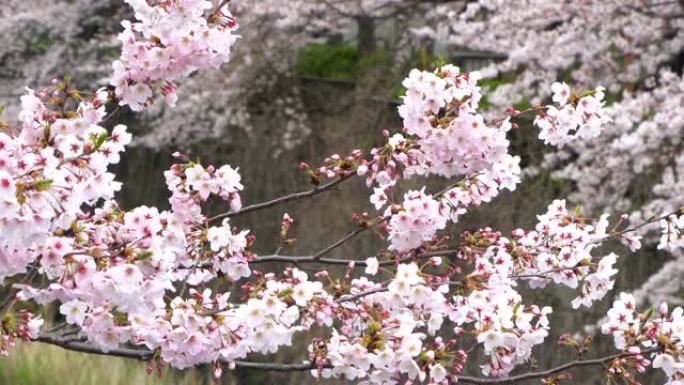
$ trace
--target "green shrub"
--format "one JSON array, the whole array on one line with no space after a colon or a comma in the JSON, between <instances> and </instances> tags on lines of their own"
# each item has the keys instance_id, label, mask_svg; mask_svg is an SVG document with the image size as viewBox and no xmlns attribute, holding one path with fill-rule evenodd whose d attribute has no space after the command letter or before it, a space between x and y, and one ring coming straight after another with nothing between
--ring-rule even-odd
<instances>
[{"instance_id":1,"label":"green shrub","mask_svg":"<svg viewBox=\"0 0 684 385\"><path fill-rule=\"evenodd\" d=\"M359 56L356 48L350 45L344 44L335 45L323 44L310 44L300 50L295 70L301 76L306 76L341 79L350 79L355 77L357 72L359 61Z\"/></svg>"}]
</instances>

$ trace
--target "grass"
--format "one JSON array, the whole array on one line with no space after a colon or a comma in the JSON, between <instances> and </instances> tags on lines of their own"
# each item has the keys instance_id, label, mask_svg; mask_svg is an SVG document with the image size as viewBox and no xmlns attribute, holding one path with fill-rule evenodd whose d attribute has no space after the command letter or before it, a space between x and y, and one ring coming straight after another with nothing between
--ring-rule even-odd
<instances>
[{"instance_id":1,"label":"grass","mask_svg":"<svg viewBox=\"0 0 684 385\"><path fill-rule=\"evenodd\" d=\"M37 343L27 344L22 343L12 350L9 357L0 358L0 384L15 385L51 385L57 383L69 385L198 385L215 383L205 371L200 369L181 372L167 370L161 378L146 373L146 363L117 357L99 356L67 351L57 347Z\"/></svg>"},{"instance_id":2,"label":"grass","mask_svg":"<svg viewBox=\"0 0 684 385\"><path fill-rule=\"evenodd\" d=\"M392 64L392 54L387 50L383 49L379 49L370 54L364 55L360 55L354 46L347 44L309 44L301 49L298 54L297 62L294 69L297 75L323 78L352 80L371 69L383 68L384 69L389 68Z\"/></svg>"}]
</instances>

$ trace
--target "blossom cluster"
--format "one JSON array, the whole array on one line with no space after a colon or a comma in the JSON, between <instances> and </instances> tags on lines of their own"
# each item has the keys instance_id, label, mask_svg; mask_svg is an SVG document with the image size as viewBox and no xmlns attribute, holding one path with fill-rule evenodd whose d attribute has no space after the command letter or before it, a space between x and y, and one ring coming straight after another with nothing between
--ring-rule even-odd
<instances>
[{"instance_id":1,"label":"blossom cluster","mask_svg":"<svg viewBox=\"0 0 684 385\"><path fill-rule=\"evenodd\" d=\"M468 208L489 201L503 189L514 190L520 179L519 157L508 154L509 142L505 135L513 127L508 118L493 124L487 124L477 109L481 94L477 81L480 77L478 73L466 73L452 65L443 65L434 72L412 70L403 83L406 93L399 111L404 123L404 134L384 135L388 137L386 146L370 151L373 158L368 167L364 167L358 174L367 175L367 186L373 186L373 193L370 200L378 211L386 206L385 217L390 219L388 227L391 244L390 249L404 252L415 248L434 237L437 231L444 227L449 219L455 222ZM434 174L446 177L463 176L463 180L438 196L430 197L421 192L413 191L405 194L403 202L394 202L393 193L396 183L403 177ZM418 202L424 206L422 210L414 207Z\"/></svg>"},{"instance_id":2,"label":"blossom cluster","mask_svg":"<svg viewBox=\"0 0 684 385\"><path fill-rule=\"evenodd\" d=\"M466 233L458 255L473 271L459 279L456 295L448 296L455 272L431 275L427 271L442 265L440 258L433 258L421 268L415 263L399 264L393 277L383 291L381 285L363 278L352 281L351 293L368 293L357 303L340 303L341 329L334 328L329 340L316 342L310 346L312 360L320 365L313 375L327 378L332 376L378 384L394 381L393 373L404 373L411 379L440 383L458 377L463 360L440 361L439 357L460 357L463 335L472 334L483 347L486 358L482 366L483 375L505 377L518 365L529 360L534 346L543 343L549 332L550 308L525 303L515 288L518 281L527 281L533 289L542 287L551 282L577 288L582 284L579 297L573 301L572 306L589 305L605 296L614 283L616 255L592 256L593 249L609 236L607 214L590 224L588 219L567 211L565 200L552 202L545 214L539 216L539 223L533 231L514 230L508 239L489 229L482 229L473 234ZM403 213L407 223L419 224L426 223L425 228L446 222L436 201L422 192L407 192L406 200L417 210L421 208L433 217L409 217L410 213ZM448 318L455 326L456 338L444 342L437 333ZM378 275L378 258L367 259L366 274ZM408 227L400 234L416 236L416 246L425 241Z\"/></svg>"},{"instance_id":3,"label":"blossom cluster","mask_svg":"<svg viewBox=\"0 0 684 385\"><path fill-rule=\"evenodd\" d=\"M536 252L535 258L522 274L532 274L542 272L542 279L532 277L529 284L533 287L543 287L549 279L558 284L562 284L572 288L577 288L581 279L584 282L579 296L572 301L573 308L577 308L582 305L590 307L593 301L600 300L612 289L614 284L613 277L617 272L613 267L617 260L617 256L612 253L603 257L596 264L596 259L590 252L609 236L608 229L608 215L604 214L591 225L576 213L572 214L567 211L565 200L556 200L549 207L547 213L538 217L539 221L534 232L526 233L522 242L528 247L533 246Z\"/></svg>"},{"instance_id":4,"label":"blossom cluster","mask_svg":"<svg viewBox=\"0 0 684 385\"><path fill-rule=\"evenodd\" d=\"M91 95L80 96L75 109L63 114L65 104L74 103L74 91L65 82L56 82L55 87L37 91L30 90L22 97L21 128L17 131L12 130L0 134L0 192L2 203L0 229L3 234L0 250L0 278L24 272L28 264L41 255L48 260L55 252L58 259L67 251L51 249L56 246L51 234L68 230L81 213L81 206L92 204L101 199L111 199L120 187L120 183L114 181L114 175L107 170L108 166L119 162L120 154L132 138L123 125L115 126L110 133L101 125L105 116L106 91L100 90ZM52 109L50 103L58 103L58 109Z\"/></svg>"},{"instance_id":5,"label":"blossom cluster","mask_svg":"<svg viewBox=\"0 0 684 385\"><path fill-rule=\"evenodd\" d=\"M83 337L106 352L128 342L155 349L161 347L165 360L179 367L193 365L213 356L197 347L201 342L217 347L217 338L200 340L197 329L217 334L217 328L198 314L211 303L225 303L228 297L224 293L210 299L207 292L200 300L194 287L223 274L233 280L252 275L247 263L253 256L248 250L253 239L247 231L231 227L226 219L220 226L209 226L210 219L202 213L201 206L212 194L227 202L232 211L242 207L239 192L242 188L238 171L229 166L205 168L193 161L175 165L165 174L171 195L169 212L145 206L123 211L112 198L121 187L107 167L119 162L121 154L131 138L122 124L108 129L106 106L112 95L103 89L90 94L77 91L67 79L39 91L28 90L21 100L20 128L11 127L0 134L0 184L2 188L2 236L0 240L0 279L29 271L43 276L46 284L38 284L29 278L16 284L16 300L33 300L41 305L60 300L60 309L69 324L79 327ZM16 336L28 340L37 338L41 319L22 309L22 317L2 332L9 344ZM191 299L177 298L169 302L167 293L176 291L174 284L180 280L190 286ZM196 314L177 314L186 306ZM207 322L200 326L199 319Z\"/></svg>"},{"instance_id":6,"label":"blossom cluster","mask_svg":"<svg viewBox=\"0 0 684 385\"><path fill-rule=\"evenodd\" d=\"M130 308L118 307L119 312L113 313L105 306L94 307L90 304L76 299L64 302L60 309L69 324L79 325L90 341L107 351L127 342L145 346L150 349L160 349L161 359L177 368L184 368L203 363L224 361L229 362L243 358L250 352L273 353L281 346L291 344L293 333L307 329L314 324L327 324L335 306L333 299L323 292L320 282L309 281L307 274L295 269L287 272L287 277L278 280L272 273L263 278L263 288L253 290L251 299L241 304L229 303L230 293L213 294L208 288L201 292L190 288L188 298L174 297L167 308L150 309L148 313L134 311ZM120 269L127 281L133 284L142 279L142 275L131 266Z\"/></svg>"},{"instance_id":7,"label":"blossom cluster","mask_svg":"<svg viewBox=\"0 0 684 385\"><path fill-rule=\"evenodd\" d=\"M212 2L205 0L194 0L149 2L145 0L126 0L134 9L137 22L123 21L124 30L119 36L122 46L121 58L113 63L114 72L109 82L114 86L121 105L128 105L133 111L139 111L153 103L156 95L162 94L167 104L174 106L178 98L176 81L198 70L217 67L229 61L231 48L238 37L233 33L237 28L237 21L226 8L214 10L210 15L204 14L212 8Z\"/></svg>"},{"instance_id":8,"label":"blossom cluster","mask_svg":"<svg viewBox=\"0 0 684 385\"><path fill-rule=\"evenodd\" d=\"M661 233L660 241L658 247L660 249L666 248L675 249L684 247L684 215L671 215L660 221Z\"/></svg>"},{"instance_id":9,"label":"blossom cluster","mask_svg":"<svg viewBox=\"0 0 684 385\"><path fill-rule=\"evenodd\" d=\"M618 257L613 253L603 256L595 256L591 253L600 243L609 237L607 214L592 224L588 224L586 219L567 211L565 201L558 200L549 205L547 213L538 216L538 223L533 231L519 229L513 230L509 239L490 229L482 229L475 233L466 235L466 246L460 251L463 258L476 260L480 276L487 277L496 272L497 282L512 285L515 280L524 280L533 288L542 288L551 282L573 288L581 286L579 296L572 301L572 307L577 308L583 305L588 307L595 301L602 299L614 285L613 277L618 271L613 267ZM487 245L482 251L481 245Z\"/></svg>"},{"instance_id":10,"label":"blossom cluster","mask_svg":"<svg viewBox=\"0 0 684 385\"><path fill-rule=\"evenodd\" d=\"M367 180L369 186L375 185L370 201L378 210L393 201L392 194L395 185L401 177L400 166L403 166L403 176L436 174L448 177L463 175L464 179L437 197L434 203L439 205L439 210L432 209L435 205L423 200L423 210L427 216L413 215L417 192L411 192L395 207L391 203L385 211L385 217L390 218L388 227L392 250L406 251L416 248L434 236L444 226L442 217L455 222L472 207L491 200L503 189L514 190L520 181L520 157L509 155L506 134L513 126L509 117L487 124L478 110L478 103L481 98L480 87L476 84L481 75L474 73L463 73L455 66L445 65L432 72L413 70L403 84L407 91L399 110L404 122L404 133L408 135L396 134L388 138L386 146L372 150L373 160ZM601 87L580 98L573 94L565 83L557 83L552 86L554 106L548 106L546 114L539 115L536 120L539 125L542 120L551 126L541 125L540 137L546 140L550 127L557 124L545 118L560 110L569 112L576 131L572 137L591 138L597 136L609 120L603 112L603 93Z\"/></svg>"},{"instance_id":11,"label":"blossom cluster","mask_svg":"<svg viewBox=\"0 0 684 385\"><path fill-rule=\"evenodd\" d=\"M621 293L607 314L607 320L601 327L602 333L613 336L616 349L633 353L651 352L652 360L643 359L637 365L636 370L642 372L644 366L651 364L653 368L659 368L664 371L668 379L667 384L675 385L680 384L684 381L684 357L681 353L684 346L684 309L678 307L670 312L666 303L662 303L656 310L652 309L643 313L637 312L636 300L633 294Z\"/></svg>"},{"instance_id":12,"label":"blossom cluster","mask_svg":"<svg viewBox=\"0 0 684 385\"><path fill-rule=\"evenodd\" d=\"M414 69L403 82L406 92L399 113L404 123L404 132L412 137L420 148L420 152L410 153L401 161L405 162L410 173L425 174L435 174L447 177L474 173L488 169L507 151L509 143L505 136L511 124L496 126L486 124L482 115L477 112L478 104L481 98L480 89L477 83L480 76L477 72L461 73L459 68L451 65L446 65L437 69L435 73Z\"/></svg>"},{"instance_id":13,"label":"blossom cluster","mask_svg":"<svg viewBox=\"0 0 684 385\"><path fill-rule=\"evenodd\" d=\"M617 271L612 267L618 257L613 253L599 258L592 256L591 252L599 240L606 236L607 221L605 216L594 225L586 224L583 219L567 212L564 201L556 201L550 205L547 213L539 216L539 222L534 231L514 230L509 239L487 228L472 234L466 233L458 255L472 264L474 270L461 280L474 289L471 293L454 297L455 323L460 324L472 322L488 359L482 367L485 375L506 376L514 367L530 357L532 347L543 342L548 333L549 324L547 316L552 308L523 304L522 298L515 289L518 281L526 282L533 288L543 287L550 282L576 288L583 282L579 297L572 301L573 307L590 306L592 302L603 298L614 284L613 277Z\"/></svg>"},{"instance_id":14,"label":"blossom cluster","mask_svg":"<svg viewBox=\"0 0 684 385\"><path fill-rule=\"evenodd\" d=\"M321 282L309 280L306 273L294 269L285 272L286 277L277 277L273 274L264 275L261 288L253 290L247 302L236 304L228 303L229 293L223 293L211 298L211 292L207 289L202 293L191 293L191 298L186 300L177 297L171 302L172 316L159 316L150 324L139 325L136 329L150 349L161 347L162 359L176 367L183 368L203 363L223 361L232 362L254 352L265 354L275 352L282 346L291 345L294 332L308 329L313 325L330 324L330 317L336 305L332 297L323 292Z\"/></svg>"},{"instance_id":15,"label":"blossom cluster","mask_svg":"<svg viewBox=\"0 0 684 385\"><path fill-rule=\"evenodd\" d=\"M389 252L366 259L366 275L380 275L378 258L391 257L390 280L374 282L351 274L355 266L352 260L344 277L330 277L328 271L319 271L311 278L303 269L288 267L280 274L255 271L254 236L227 219L242 209L240 173L233 166L205 166L176 154L181 161L164 174L171 195L169 211L147 206L124 210L112 199L120 187L108 170L131 140L123 125L108 130L105 105L112 95L100 90L89 96L71 89L68 82L56 83L55 88L29 93L22 98L21 129L0 134L0 263L0 278L36 270L43 282L28 278L14 286L19 300L32 300L42 305L57 301L67 324L76 328L77 339L106 353L126 343L151 352L153 359L181 369L211 362L219 375L224 362L229 365L251 353L271 354L292 343L295 333L319 326L330 332L312 341L308 352L314 377L339 377L374 384L396 384L403 375L412 381L442 384L457 382L467 359L466 345L481 344L485 357L481 369L485 376L505 377L531 358L533 347L542 343L549 333L551 308L525 302L515 286L525 280L534 289L552 282L581 289L572 307L587 306L604 297L614 284L616 254L596 255L596 246L615 233L608 229L608 215L592 220L566 210L566 201L553 201L533 231L517 229L508 238L487 228L466 235L451 264L434 255L421 265L424 256L410 251L441 250L437 233L473 206L492 200L501 189L514 189L520 181L520 158L509 155L506 133L514 127L509 118L487 123L477 109L481 97L477 73L464 73L449 64L431 72L413 70L404 82L407 92L399 112L404 121L404 133L388 137L387 145L372 150L368 161L358 149L346 156L332 155L316 168L301 164L314 185L327 178L367 175L368 186L376 186L371 201L379 211L387 205L380 222L388 234ZM174 104L176 81L196 70L226 63L234 37L235 21L224 8L205 15L211 4L203 0L159 1L129 0L140 22L124 24L122 58L115 63L114 98L137 111L152 103L157 92ZM652 365L663 368L674 383L682 377L680 325L683 310L660 309L660 319L632 315L634 300L625 297L611 311L604 332L615 335L617 347L634 355L624 359L638 371L648 364L636 348L661 348ZM602 88L578 97L561 83L553 85L555 105L537 120L543 140L562 145L571 137L594 138L608 121L603 113ZM423 189L407 191L399 205L391 197L399 178L431 174L464 178L434 196ZM5 353L17 338L35 340L43 320L22 309L14 323L3 321L0 352ZM241 295L207 289L207 283L220 277L242 285ZM227 213L210 218L202 207L214 196L228 206ZM668 218L666 231L681 239L681 218ZM279 239L286 244L293 219L285 214ZM613 365L611 375L623 375L623 368ZM639 240L620 235L633 246ZM310 260L323 262L319 254Z\"/></svg>"},{"instance_id":16,"label":"blossom cluster","mask_svg":"<svg viewBox=\"0 0 684 385\"><path fill-rule=\"evenodd\" d=\"M604 87L598 87L592 91L580 96L573 93L567 84L555 82L552 86L553 94L553 100L557 105L547 106L547 110L536 117L534 122L540 129L539 138L547 144L562 146L578 138L591 139L599 136L603 128L611 119L604 110Z\"/></svg>"},{"instance_id":17,"label":"blossom cluster","mask_svg":"<svg viewBox=\"0 0 684 385\"><path fill-rule=\"evenodd\" d=\"M515 366L523 363L531 357L533 347L544 342L545 338L548 334L549 324L548 316L552 311L550 307L539 308L535 305L527 305L523 303L521 295L507 285L492 285L486 289L474 291L467 296L458 296L454 298L457 315L452 320L459 325L472 323L477 336L477 341L482 344L487 359L482 366L482 373L488 376L505 377L513 370Z\"/></svg>"},{"instance_id":18,"label":"blossom cluster","mask_svg":"<svg viewBox=\"0 0 684 385\"><path fill-rule=\"evenodd\" d=\"M320 367L312 371L315 377L340 377L372 384L396 383L397 374L404 374L411 380L423 382L429 377L432 383L445 383L461 370L465 359L465 353L455 346L456 339L446 341L437 335L451 310L447 294L449 290L448 285L430 282L428 275L421 272L417 263L398 264L396 274L387 287L387 291L376 292L379 285L362 278L353 280L351 293L361 297L358 301L341 303L338 309L338 316L343 324L338 328L334 328L329 339L310 345L310 354L315 364L330 363L330 368Z\"/></svg>"},{"instance_id":19,"label":"blossom cluster","mask_svg":"<svg viewBox=\"0 0 684 385\"><path fill-rule=\"evenodd\" d=\"M354 149L348 155L333 154L325 158L322 166L314 167L304 161L299 164L299 168L307 173L306 175L312 183L317 185L326 179L349 176L355 172L359 175L363 175L368 172L368 161L365 159L363 150L358 149Z\"/></svg>"},{"instance_id":20,"label":"blossom cluster","mask_svg":"<svg viewBox=\"0 0 684 385\"><path fill-rule=\"evenodd\" d=\"M44 323L43 319L22 308L16 315L4 316L0 328L0 356L5 357L9 355L9 350L15 347L17 340L28 342L33 338L38 335L40 329Z\"/></svg>"},{"instance_id":21,"label":"blossom cluster","mask_svg":"<svg viewBox=\"0 0 684 385\"><path fill-rule=\"evenodd\" d=\"M387 209L386 215L391 217L388 224L388 239L390 242L390 250L395 250L401 252L405 252L420 247L423 243L432 239L438 231L445 228L448 218L449 208L444 204L437 201L431 196L425 194L424 190L419 191L410 191L405 194L402 206L396 214L392 215L392 206Z\"/></svg>"},{"instance_id":22,"label":"blossom cluster","mask_svg":"<svg viewBox=\"0 0 684 385\"><path fill-rule=\"evenodd\" d=\"M671 22L674 14L678 18L684 8L680 2L651 2L658 5L646 13L637 8L643 3L636 0L619 0L576 2L561 4L544 0L535 2L534 7L520 7L512 3L480 0L471 3L458 18L448 17L448 10L443 11L443 22L455 41L468 41L470 48L501 54L501 60L482 70L488 76L512 79L488 93L488 101L498 107L507 107L513 98L534 103L545 99L546 89L558 79L559 72L578 89L588 89L597 84L604 85L612 97L604 111L613 121L602 130L601 136L588 142L578 141L565 145L561 151L548 152L540 169L551 171L555 177L569 180L573 186L568 197L591 211L612 209L631 212L631 221L638 222L670 212L683 205L684 182L678 177L684 169L682 145L684 87L679 64L671 64L682 46L671 37L684 33L683 24ZM674 298L681 286L666 284L671 281L681 281L683 253L669 249L675 259L667 263L644 281L644 285L634 292L638 304L656 303ZM645 244L657 245L662 234L656 226L643 226L637 232L644 237ZM625 34L629 30L635 31L634 25L647 26L638 32ZM643 192L637 195L632 193L634 186L641 186ZM648 173L651 183L644 184L644 173Z\"/></svg>"},{"instance_id":23,"label":"blossom cluster","mask_svg":"<svg viewBox=\"0 0 684 385\"><path fill-rule=\"evenodd\" d=\"M399 165L403 166L404 176L434 174L446 177L460 176L491 172L498 165L510 163L512 159L507 157L509 144L505 134L513 127L507 118L489 125L477 109L482 96L477 81L481 78L477 72L467 73L452 65L443 65L433 72L413 69L403 83L407 91L398 110L403 120L403 134L395 134L389 137L385 148L373 149L374 161L372 172L368 177L368 184L376 183L384 189L399 178ZM383 162L383 156L388 158Z\"/></svg>"}]
</instances>

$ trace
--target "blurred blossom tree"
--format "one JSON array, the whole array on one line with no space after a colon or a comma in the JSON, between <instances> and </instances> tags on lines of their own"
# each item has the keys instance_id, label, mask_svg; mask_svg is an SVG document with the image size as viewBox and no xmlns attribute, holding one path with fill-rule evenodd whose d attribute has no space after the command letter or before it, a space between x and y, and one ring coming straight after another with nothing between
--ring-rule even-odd
<instances>
[{"instance_id":1,"label":"blurred blossom tree","mask_svg":"<svg viewBox=\"0 0 684 385\"><path fill-rule=\"evenodd\" d=\"M679 257L684 243L683 170L679 28L684 9L680 2L606 1L518 3L505 1L266 1L253 4L226 1L188 0L126 0L131 9L117 38L121 48L107 72L105 87L83 92L80 85L104 70L65 52L53 58L83 69L48 86L25 90L15 123L3 123L0 138L0 274L8 294L1 300L0 353L8 355L17 341L46 343L81 352L136 358L149 362L149 372L168 366L181 369L203 364L213 365L215 377L237 367L282 371L308 371L316 378L342 378L366 384L425 383L501 384L538 380L547 385L571 382L573 368L594 367L612 381L634 384L647 367L661 368L670 384L684 383L684 311L663 302L678 288L661 288L653 295L646 286L633 294L621 293L601 323L601 332L614 338L614 354L586 359L592 339L566 334L557 342L576 353L577 359L549 369L524 369L551 331L551 306L536 305L518 292L523 285L533 290L561 286L577 291L571 307L592 307L614 288L618 255L599 248L611 239L622 242L624 256L651 242ZM170 194L168 211L146 205L126 210L113 197L125 186L110 172L134 137L117 120L119 110L182 109L196 78L224 64L238 74L288 71L288 63L279 61L279 45L299 46L312 37L358 23L360 55L375 50L375 21L389 18L421 19L435 28L407 29L403 38L448 36L456 45L507 54L507 58L481 72L466 72L451 64L439 63L434 70L412 69L401 84L405 90L398 111L404 127L396 132L384 131L384 143L366 152L359 149L328 156L316 165L302 162L299 169L311 180L311 188L243 206L241 194L245 188L238 167L205 165L176 151L174 164L163 174ZM556 148L541 165L578 182L573 197L592 212L603 210L619 216L584 214L560 199L551 202L532 229L516 229L506 235L486 225L451 239L444 229L504 190L513 190L535 169L521 170L520 157L512 153L508 133L531 116L541 141ZM355 178L364 178L373 210L351 213L354 227L329 245L301 256L287 254L296 237L295 217L283 213L273 254L255 254L256 235L233 220L242 215L326 193ZM33 10L27 2L9 3L15 13L3 28L20 37L24 30L8 30L26 22L34 57L48 59L55 40L87 33L96 52L107 31L106 25L88 24L80 8L95 12L87 2L76 1ZM385 240L387 247L361 259L333 258L329 254L366 232ZM308 354L296 363L250 361L251 354L271 354L296 340L308 338ZM490 111L482 111L482 77L514 73L489 97ZM56 302L65 322L47 327L37 310ZM174 136L205 111L202 105L175 128L159 125L153 132ZM2 52L3 61L16 62L23 44L12 41ZM414 188L421 175L441 180L442 189ZM645 201L633 200L628 192L638 187L650 190ZM114 2L103 2L96 12L122 13ZM244 88L252 85L240 76L222 80ZM658 177L645 182L640 175L646 167L655 169ZM205 207L210 203L222 205L224 212L211 216ZM476 359L481 373L465 373L465 365ZM657 298L656 306L639 313L648 298ZM267 270L273 262L288 266L276 273ZM654 280L681 271L680 267L655 275ZM241 285L235 294L224 289L235 282ZM321 337L306 337L313 328L322 330ZM524 108L514 108L523 98L533 101ZM236 101L234 116L246 108ZM256 54L271 59L256 63Z\"/></svg>"}]
</instances>

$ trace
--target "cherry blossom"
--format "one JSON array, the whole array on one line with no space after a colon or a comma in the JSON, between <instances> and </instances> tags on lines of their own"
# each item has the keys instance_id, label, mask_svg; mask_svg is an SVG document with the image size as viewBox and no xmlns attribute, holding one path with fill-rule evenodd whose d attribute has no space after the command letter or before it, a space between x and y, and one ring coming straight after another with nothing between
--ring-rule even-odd
<instances>
[{"instance_id":1,"label":"cherry blossom","mask_svg":"<svg viewBox=\"0 0 684 385\"><path fill-rule=\"evenodd\" d=\"M369 275L376 275L378 272L379 265L378 261L376 257L371 257L367 259L366 260L366 266L365 273Z\"/></svg>"},{"instance_id":2,"label":"cherry blossom","mask_svg":"<svg viewBox=\"0 0 684 385\"><path fill-rule=\"evenodd\" d=\"M684 215L677 216L675 215L671 215L660 221L662 232L658 248L673 248L684 247Z\"/></svg>"},{"instance_id":3,"label":"cherry blossom","mask_svg":"<svg viewBox=\"0 0 684 385\"><path fill-rule=\"evenodd\" d=\"M389 221L389 234L388 238L391 243L390 249L400 251L407 251L418 247L425 241L429 240L435 235L437 231L443 229L446 225L447 218L445 214L448 209L421 190L407 192L404 197L404 201L401 208L397 213L392 215Z\"/></svg>"},{"instance_id":4,"label":"cherry blossom","mask_svg":"<svg viewBox=\"0 0 684 385\"><path fill-rule=\"evenodd\" d=\"M225 7L214 10L208 17L205 13L212 8L211 2L204 0L151 3L139 0L131 0L126 2L133 7L138 21L132 23L128 21L123 22L124 31L118 37L123 46L121 58L113 63L114 73L109 83L117 88L116 93L121 105L128 105L133 111L138 111L150 105L160 93L168 105L173 106L178 99L176 81L198 70L217 67L230 60L230 49L238 38L234 33L237 28L237 21Z\"/></svg>"},{"instance_id":5,"label":"cherry blossom","mask_svg":"<svg viewBox=\"0 0 684 385\"><path fill-rule=\"evenodd\" d=\"M21 100L20 125L0 134L0 277L17 279L2 310L8 312L0 327L0 353L7 354L17 340L38 341L105 354L125 354L181 369L210 363L217 377L254 353L273 354L314 327L319 334L308 343L308 358L293 367L321 378L341 378L366 384L396 384L403 378L424 383L482 382L463 373L471 349L480 348L484 356L477 364L488 381L508 381L513 370L532 360L534 347L544 343L550 333L552 307L532 303L517 290L521 283L538 290L555 283L578 291L571 307L591 306L613 290L618 254L601 252L600 244L615 237L632 249L640 245L639 235L629 234L655 221L624 229L625 214L611 229L608 213L594 218L567 209L566 200L554 200L532 229L515 229L507 236L488 227L463 233L457 246L449 250L447 224L521 182L521 158L510 153L508 135L523 112L508 108L501 118L488 118L480 110L480 74L445 64L432 71L412 70L402 84L407 89L398 110L404 124L400 133L383 132L387 142L366 154L358 149L326 157L320 165L299 164L314 188L242 208L242 181L238 167L205 165L180 153L164 175L170 194L168 210L146 206L123 209L113 198L122 187L110 171L132 139L123 125L110 126L107 104L114 102L136 111L149 107L160 94L170 106L177 102L177 84L192 73L228 62L237 24L223 2L216 10L208 0L152 1L130 0L137 21L123 21L122 55L114 64L113 91L80 92L66 79L40 90L28 90ZM281 255L293 242L293 218L282 214L277 249L273 255L256 255L255 236L234 216L325 192L358 175L372 188L370 203L383 214L355 213L351 217L357 227L351 234L310 256ZM663 370L673 384L684 379L682 352L683 309L664 306L637 314L635 296L622 293L609 311L601 332L612 336L620 354L605 361L608 377L627 378L649 365ZM542 141L559 146L597 137L611 121L605 107L602 86L578 95L564 82L551 85L553 105L533 106ZM387 249L361 260L328 258L327 253L367 229L386 241ZM58 304L68 332L62 336L41 329L43 322L23 304ZM661 218L663 247L681 247L682 215L680 211ZM450 179L443 189L431 194L426 187L410 190L402 181L428 174ZM337 276L327 270L304 268L306 263L346 265L345 273ZM212 216L205 209L209 201L221 206L224 213ZM259 267L271 261L288 263L276 272ZM482 4L469 5L466 18ZM76 340L63 339L72 332Z\"/></svg>"},{"instance_id":6,"label":"cherry blossom","mask_svg":"<svg viewBox=\"0 0 684 385\"><path fill-rule=\"evenodd\" d=\"M667 304L662 303L657 314L652 311L641 313L637 312L635 297L631 294L621 292L619 297L608 312L608 319L602 326L602 332L613 336L616 347L621 350L651 350L651 367L662 369L669 380L666 384L678 384L684 377L684 362L680 352L682 341L681 334L684 329L684 311L681 307L677 307L669 314ZM642 364L648 365L649 361L645 360Z\"/></svg>"},{"instance_id":7,"label":"cherry blossom","mask_svg":"<svg viewBox=\"0 0 684 385\"><path fill-rule=\"evenodd\" d=\"M570 95L569 87L564 84L554 83L552 88L554 92L553 100L559 103L559 109L555 106L548 106L545 112L537 116L534 122L541 130L538 137L547 144L561 146L572 141L577 138L592 139L599 136L602 129L611 119L603 109L604 88L600 87L581 96L574 94ZM568 97L572 98L569 104Z\"/></svg>"}]
</instances>

